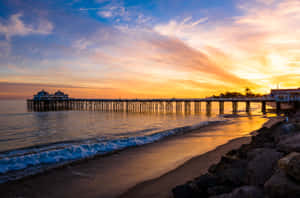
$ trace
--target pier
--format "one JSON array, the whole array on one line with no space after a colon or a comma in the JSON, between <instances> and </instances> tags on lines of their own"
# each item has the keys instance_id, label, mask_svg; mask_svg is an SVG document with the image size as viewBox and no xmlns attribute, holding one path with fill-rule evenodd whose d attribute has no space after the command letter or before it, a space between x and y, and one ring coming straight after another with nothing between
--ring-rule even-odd
<instances>
[{"instance_id":1,"label":"pier","mask_svg":"<svg viewBox=\"0 0 300 198\"><path fill-rule=\"evenodd\" d=\"M208 114L210 114L212 110L212 103L215 102L219 103L218 107L219 111L219 114L224 114L225 103L232 103L232 113L237 113L239 110L239 104L245 103L245 112L250 113L252 103L261 103L261 112L266 113L267 107L267 103L273 103L277 111L280 111L282 102L270 97L263 97L261 98L221 98L177 99L174 98L170 99L76 99L72 98L46 99L27 99L28 110L33 111L66 111L70 110L75 111L93 111L116 112L153 112L170 113L174 112L189 113L199 113L203 110ZM298 101L287 101L295 106ZM205 109L201 109L201 107L205 107Z\"/></svg>"}]
</instances>

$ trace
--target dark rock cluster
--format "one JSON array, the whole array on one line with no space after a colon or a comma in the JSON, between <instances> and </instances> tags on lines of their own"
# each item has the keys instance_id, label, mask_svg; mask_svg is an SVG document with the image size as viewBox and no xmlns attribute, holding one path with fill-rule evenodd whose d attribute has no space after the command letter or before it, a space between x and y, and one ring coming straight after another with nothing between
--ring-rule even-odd
<instances>
[{"instance_id":1,"label":"dark rock cluster","mask_svg":"<svg viewBox=\"0 0 300 198\"><path fill-rule=\"evenodd\" d=\"M283 197L288 198L300 198L300 115L297 114L290 117L288 122L282 122L270 128L263 128L258 131L257 135L253 136L250 144L243 145L238 149L230 151L226 155L222 157L219 163L211 166L206 174L202 175L187 183L176 187L172 190L174 198L203 198L207 197L214 198L275 198Z\"/></svg>"}]
</instances>

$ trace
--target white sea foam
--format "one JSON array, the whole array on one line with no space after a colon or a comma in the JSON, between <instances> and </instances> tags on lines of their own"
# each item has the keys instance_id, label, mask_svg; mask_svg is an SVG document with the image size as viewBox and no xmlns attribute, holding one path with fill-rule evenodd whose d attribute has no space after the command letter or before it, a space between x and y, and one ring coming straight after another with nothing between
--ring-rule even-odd
<instances>
[{"instance_id":1,"label":"white sea foam","mask_svg":"<svg viewBox=\"0 0 300 198\"><path fill-rule=\"evenodd\" d=\"M0 154L0 183L19 178L27 175L31 175L35 173L43 171L43 166L54 167L79 160L93 157L97 155L104 154L130 147L139 146L155 142L164 138L165 137L181 133L204 126L220 122L227 121L227 119L219 119L217 120L213 120L202 122L192 126L181 127L156 133L150 135L108 140L98 139L86 140L84 141L59 143L50 145L42 146L35 148L27 148L5 152ZM7 175L14 175L11 177Z\"/></svg>"}]
</instances>

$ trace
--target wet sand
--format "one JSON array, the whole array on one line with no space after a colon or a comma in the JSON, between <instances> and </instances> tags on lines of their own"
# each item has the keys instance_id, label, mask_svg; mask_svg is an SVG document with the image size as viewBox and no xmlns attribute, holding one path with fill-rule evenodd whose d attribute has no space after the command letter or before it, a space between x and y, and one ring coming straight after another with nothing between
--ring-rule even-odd
<instances>
[{"instance_id":1,"label":"wet sand","mask_svg":"<svg viewBox=\"0 0 300 198\"><path fill-rule=\"evenodd\" d=\"M258 129L267 120L264 118L241 118L241 120L231 123L205 127L185 134L171 137L155 143L139 147L132 148L103 157L98 157L92 160L67 166L63 168L57 169L38 175L13 182L0 185L0 189L1 197L103 197L107 198L120 196L125 197L168 197L172 188L178 184L181 184L206 171L211 164L215 163L227 152L249 141L249 137L240 138L225 144L228 141L237 137L246 136L252 131Z\"/></svg>"},{"instance_id":2,"label":"wet sand","mask_svg":"<svg viewBox=\"0 0 300 198\"><path fill-rule=\"evenodd\" d=\"M246 144L250 142L251 138L249 136L245 137L237 138L225 144L218 147L214 150L204 154L191 159L179 167L163 175L158 178L141 183L130 189L125 193L120 196L120 198L141 198L139 197L147 198L151 198L155 197L166 198L172 197L171 191L175 186L180 185L195 178L195 176L200 175L206 173L209 167L213 164L217 163L223 155L230 151L230 150L239 148L242 144Z\"/></svg>"}]
</instances>

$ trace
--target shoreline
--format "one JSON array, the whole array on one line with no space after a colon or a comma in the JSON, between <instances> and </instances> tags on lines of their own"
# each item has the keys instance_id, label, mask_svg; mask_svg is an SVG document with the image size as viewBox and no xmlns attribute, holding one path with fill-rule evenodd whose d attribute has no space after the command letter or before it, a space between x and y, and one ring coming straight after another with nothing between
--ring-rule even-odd
<instances>
[{"instance_id":1,"label":"shoreline","mask_svg":"<svg viewBox=\"0 0 300 198\"><path fill-rule=\"evenodd\" d=\"M195 174L193 179L188 181L184 181L179 185L172 186L170 197L179 198L190 198L194 197L213 198L235 198L246 197L261 198L265 197L272 198L281 198L283 197L296 198L300 197L300 111L299 111L284 117L278 117L270 120L264 124L262 128L252 135L250 142L241 146L237 149L232 149L223 156L220 161L210 166L206 172Z\"/></svg>"},{"instance_id":2,"label":"shoreline","mask_svg":"<svg viewBox=\"0 0 300 198\"><path fill-rule=\"evenodd\" d=\"M88 162L89 160L93 160L98 158L105 157L134 148L145 146L150 144L162 142L167 140L170 138L176 138L176 136L181 136L194 131L195 130L199 130L204 129L213 125L217 126L222 125L226 125L231 121L228 119L223 119L225 120L220 119L220 120L211 120L201 122L193 125L180 127L175 128L154 133L150 135L144 137L150 137L158 135L162 135L157 140L153 140L147 143L132 145L106 152L74 160L46 165L42 165L39 169L32 169L30 173L26 173L27 169L22 170L14 172L7 174L0 175L0 184L10 182L17 181L35 176L60 169L70 166L77 165ZM40 149L44 147L69 143L75 142L77 141L65 141L67 142L62 142L46 144L31 146L32 147L20 148L15 150L11 150L5 151L0 152L0 155L6 154L11 152L15 152L25 150L33 150L32 154L36 153L35 149ZM5 180L3 179L8 178L4 183L1 179Z\"/></svg>"},{"instance_id":3,"label":"shoreline","mask_svg":"<svg viewBox=\"0 0 300 198\"><path fill-rule=\"evenodd\" d=\"M192 158L199 155L199 151L201 155L207 152L214 153L215 149L227 147L227 150L231 150L233 147L232 141L228 142L223 140L222 134L215 134L215 130L220 131L227 127L231 130L230 125L237 126L232 123L228 124L223 123L213 126L206 126L188 133L168 137L160 141L139 147L134 147L117 152L110 155L89 160L83 163L76 163L60 168L48 171L44 173L8 183L4 184L0 184L0 192L3 197L13 197L16 195L27 197L65 197L69 196L78 197L78 193L82 192L86 192L84 197L116 197L122 194L138 184L161 176L170 172L184 164ZM194 149L201 144L202 139L211 142L206 145L198 151ZM164 160L158 162L159 158L169 158ZM99 189L99 186L104 186L108 189ZM54 184L53 187L49 188L49 183ZM250 137L242 137L243 141ZM67 192L65 188L73 189ZM265 123L266 118L260 120ZM178 154L186 157L177 157ZM235 138L225 137L230 140ZM231 144L230 148L225 145ZM189 155L185 153L192 151ZM249 119L245 123L251 122ZM156 160L158 163L152 164ZM246 134L250 135L249 130ZM244 120L249 118L240 118ZM134 174L133 178L130 174Z\"/></svg>"},{"instance_id":4,"label":"shoreline","mask_svg":"<svg viewBox=\"0 0 300 198\"><path fill-rule=\"evenodd\" d=\"M119 198L140 198L138 197L148 198L155 197L168 198L172 196L172 188L178 185L186 182L190 180L194 179L196 174L204 174L212 164L217 163L221 158L225 154L231 150L239 148L242 144L246 144L250 142L251 138L249 135L245 137L241 137L230 140L226 143L212 150L194 157L173 170L170 171L154 179L148 180L138 184L119 196Z\"/></svg>"},{"instance_id":5,"label":"shoreline","mask_svg":"<svg viewBox=\"0 0 300 198\"><path fill-rule=\"evenodd\" d=\"M156 178L142 182L129 189L117 198L140 198L138 197L149 198L154 197L169 198L173 197L172 194L172 189L176 186L187 182L192 180L199 175L205 174L207 172L211 165L215 164L227 153L232 150L237 149L244 144L250 144L252 136L256 135L258 131L264 128L271 128L284 120L282 117L277 116L268 119L258 130L253 131L247 136L236 138L230 140L224 144L218 146L212 150L194 157L184 163L178 167Z\"/></svg>"}]
</instances>

